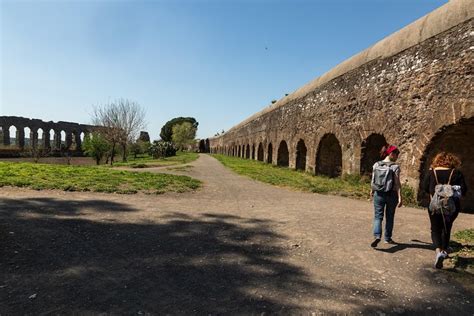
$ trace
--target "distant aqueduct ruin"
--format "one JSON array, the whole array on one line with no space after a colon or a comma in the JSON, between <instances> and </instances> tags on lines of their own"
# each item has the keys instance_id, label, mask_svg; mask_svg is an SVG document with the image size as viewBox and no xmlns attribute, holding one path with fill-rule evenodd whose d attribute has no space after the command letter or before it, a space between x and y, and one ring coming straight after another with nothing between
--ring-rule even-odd
<instances>
[{"instance_id":1,"label":"distant aqueduct ruin","mask_svg":"<svg viewBox=\"0 0 474 316\"><path fill-rule=\"evenodd\" d=\"M463 161L462 170L466 177L470 190L464 204L465 210L474 211L474 20L474 7L471 0L451 0L450 2L340 64L328 72L232 128L222 135L209 139L209 144L202 143L200 147L211 152L260 161L332 177L348 174L370 174L372 164L379 158L378 151L386 141L398 145L401 150L400 162L402 169L402 180L417 190L421 177L427 172L430 162L437 152L444 150L457 154Z\"/></svg>"},{"instance_id":2,"label":"distant aqueduct ruin","mask_svg":"<svg viewBox=\"0 0 474 316\"><path fill-rule=\"evenodd\" d=\"M2 147L0 149L0 156L16 155L27 148L25 147L36 148L41 147L49 149L53 152L63 150L69 151L78 154L82 154L82 140L90 133L95 130L101 128L96 126L61 121L56 123L51 121L47 122L37 119L31 119L22 117L10 116L0 116L0 139ZM29 130L29 135L25 135L25 130ZM12 136L11 129L16 133ZM16 142L12 144L12 138ZM38 137L41 133L41 138Z\"/></svg>"}]
</instances>

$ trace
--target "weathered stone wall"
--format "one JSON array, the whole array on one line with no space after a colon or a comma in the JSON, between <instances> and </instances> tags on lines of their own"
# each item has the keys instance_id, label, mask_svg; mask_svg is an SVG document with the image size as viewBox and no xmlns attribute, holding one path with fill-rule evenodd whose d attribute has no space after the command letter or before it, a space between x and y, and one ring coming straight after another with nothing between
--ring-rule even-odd
<instances>
[{"instance_id":1,"label":"weathered stone wall","mask_svg":"<svg viewBox=\"0 0 474 316\"><path fill-rule=\"evenodd\" d=\"M55 123L51 121L47 122L37 119L31 119L22 117L10 116L0 116L0 125L2 136L0 140L0 144L3 149L0 149L0 156L4 155L9 155L20 152L25 149L26 144L25 139L28 138L30 143L29 147L35 148L40 147L51 149L53 151L60 151L63 144L63 149L73 151L77 154L82 153L82 144L81 133L83 138L87 136L90 132L101 128L101 127L70 122L66 122L60 121ZM13 125L16 129L16 135L10 135L10 129ZM62 145L61 136L61 132L65 132L65 141ZM25 128L29 128L31 135L25 135ZM38 131L42 129L42 138L39 140ZM16 144L11 144L11 138L15 138ZM13 148L18 150L16 151L8 150ZM51 139L52 133L54 133L54 138Z\"/></svg>"},{"instance_id":2,"label":"weathered stone wall","mask_svg":"<svg viewBox=\"0 0 474 316\"><path fill-rule=\"evenodd\" d=\"M359 62L360 54L355 57L356 68L347 67L348 71L336 76L329 74L323 75L331 80L314 80L310 90L305 86L277 104L253 116L221 136L210 139L211 152L219 152L230 155L246 157L246 144L257 146L261 143L264 149L264 160L277 164L280 143L284 141L288 144L290 169L296 167L297 143L302 140L307 148L305 169L309 172L336 176L340 174L360 174L377 159L377 152L380 146L380 139L374 139L375 134L400 147L401 153L399 160L402 168L402 180L417 189L420 177L427 170L428 163L434 154L444 148L456 153L463 161L463 169L471 189L465 204L469 208L474 210L474 169L472 159L473 149L474 105L473 68L474 62L474 29L473 12L468 1L456 0L421 20L420 34L431 25L447 19L442 15L459 17L458 23L452 18L449 28L427 38L421 36L419 41L402 50L392 48L391 45L408 45L399 36L394 40L382 41L394 54ZM268 157L268 144L272 144L272 157ZM410 31L414 32L418 29L410 26ZM446 146L446 139L452 144ZM451 10L459 10L459 14ZM445 136L447 130L450 136Z\"/></svg>"}]
</instances>

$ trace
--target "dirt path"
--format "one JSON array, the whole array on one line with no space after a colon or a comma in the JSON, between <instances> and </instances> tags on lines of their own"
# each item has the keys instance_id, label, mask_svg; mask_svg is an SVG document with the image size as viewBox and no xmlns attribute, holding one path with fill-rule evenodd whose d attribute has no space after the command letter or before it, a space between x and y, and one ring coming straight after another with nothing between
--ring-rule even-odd
<instances>
[{"instance_id":1,"label":"dirt path","mask_svg":"<svg viewBox=\"0 0 474 316\"><path fill-rule=\"evenodd\" d=\"M293 191L264 184L236 175L209 156L203 155L185 171L147 169L142 171L185 173L204 182L203 188L195 193L155 195L114 195L0 188L0 229L1 243L0 314L69 314L75 312L138 314L206 314L317 313L412 314L471 315L474 308L474 293L456 282L456 272L432 270L433 253L430 247L429 221L425 211L408 208L397 209L394 237L399 245L381 245L379 250L370 249L372 214L370 202ZM473 227L474 215L461 214L455 223L454 230Z\"/></svg>"}]
</instances>

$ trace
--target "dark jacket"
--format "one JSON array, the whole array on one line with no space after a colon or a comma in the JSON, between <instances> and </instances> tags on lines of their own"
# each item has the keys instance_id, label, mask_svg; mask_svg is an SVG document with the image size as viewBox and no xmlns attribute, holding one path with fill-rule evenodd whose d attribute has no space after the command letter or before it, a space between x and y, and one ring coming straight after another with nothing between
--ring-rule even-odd
<instances>
[{"instance_id":1,"label":"dark jacket","mask_svg":"<svg viewBox=\"0 0 474 316\"><path fill-rule=\"evenodd\" d=\"M431 168L424 178L422 187L424 192L428 193L433 196L436 184L436 179L434 175L434 170ZM459 170L454 170L451 180L449 184L454 185L459 185L461 188L462 197L466 195L468 189L463 175ZM449 177L452 169L447 170L436 170L436 174L439 182L439 184L448 184Z\"/></svg>"}]
</instances>

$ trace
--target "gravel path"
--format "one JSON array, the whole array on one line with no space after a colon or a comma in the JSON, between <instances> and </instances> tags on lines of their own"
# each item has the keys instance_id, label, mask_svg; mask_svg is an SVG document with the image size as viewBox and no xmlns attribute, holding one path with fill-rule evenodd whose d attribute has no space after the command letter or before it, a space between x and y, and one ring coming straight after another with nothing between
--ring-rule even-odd
<instances>
[{"instance_id":1,"label":"gravel path","mask_svg":"<svg viewBox=\"0 0 474 316\"><path fill-rule=\"evenodd\" d=\"M457 272L431 269L434 254L430 245L429 221L425 210L405 208L397 209L394 232L397 245L382 245L375 251L368 246L371 241L372 207L370 202L294 191L263 184L235 174L208 155L202 155L185 170L149 169L138 171L171 172L188 175L204 181L203 188L194 193L154 195L125 195L32 190L13 188L0 188L0 235L1 239L0 315L23 314L117 313L122 314L274 314L349 313L378 314L474 315L474 296L471 287L462 285L472 281L472 275L464 275L461 284ZM455 223L453 230L473 228L474 215L461 214Z\"/></svg>"}]
</instances>

